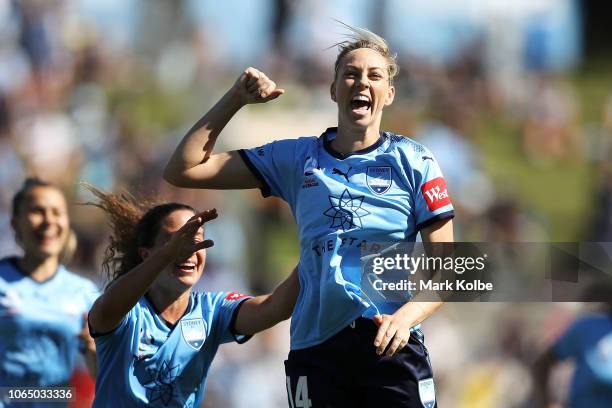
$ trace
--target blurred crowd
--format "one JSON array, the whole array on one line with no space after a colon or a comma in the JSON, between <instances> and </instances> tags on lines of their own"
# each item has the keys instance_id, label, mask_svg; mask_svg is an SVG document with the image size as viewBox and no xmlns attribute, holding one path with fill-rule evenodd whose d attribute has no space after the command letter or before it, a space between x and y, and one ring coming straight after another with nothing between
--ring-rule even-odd
<instances>
[{"instance_id":1,"label":"blurred crowd","mask_svg":"<svg viewBox=\"0 0 612 408\"><path fill-rule=\"evenodd\" d=\"M233 290L260 293L273 287L297 262L297 242L289 208L274 199L261 200L257 191L235 192L176 190L162 181L161 170L180 137L232 83L244 67L227 57L226 43L215 36L214 21L197 21L186 2L155 0L140 8L132 6L124 35L106 20L102 22L83 13L86 0L0 0L0 256L18 252L10 229L10 199L27 175L35 175L63 186L72 202L72 221L80 243L72 269L104 285L99 267L107 240L104 218L95 209L78 205L90 199L77 184L83 180L103 189L128 192L156 200L188 202L198 208L218 208L221 216L206 232L221 250L211 249L201 287L205 290ZM612 240L612 91L603 98L583 98L577 74L551 66L545 56L545 43L535 28L526 28L520 41L504 41L486 31L459 46L451 58L441 63L409 53L397 55L400 67L395 102L384 115L382 127L417 139L432 150L445 173L456 210L457 240L502 242ZM424 326L432 357L441 407L521 407L530 405L529 367L538 352L551 343L581 306L482 304L447 305ZM219 147L232 148L232 139L253 146L274 139L317 133L334 124L334 108L328 94L335 48L324 50L343 39L334 33L320 33L313 26L324 14L324 2L309 1L309 9L289 0L265 1L270 10L267 51L248 64L260 67L289 92L265 107L248 108L226 131ZM288 322L253 338L248 344L223 346L209 378L206 407L271 407L286 404L283 362L288 349ZM386 34L378 12L362 24ZM296 43L291 25L305 26L311 37ZM561 372L555 380L562 384L569 376Z\"/></svg>"}]
</instances>

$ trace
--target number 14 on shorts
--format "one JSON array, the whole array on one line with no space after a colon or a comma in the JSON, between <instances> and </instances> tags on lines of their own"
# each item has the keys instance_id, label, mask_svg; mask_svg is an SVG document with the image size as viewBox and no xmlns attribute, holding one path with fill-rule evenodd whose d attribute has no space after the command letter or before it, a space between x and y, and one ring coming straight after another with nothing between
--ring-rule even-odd
<instances>
[{"instance_id":1,"label":"number 14 on shorts","mask_svg":"<svg viewBox=\"0 0 612 408\"><path fill-rule=\"evenodd\" d=\"M307 376L299 376L296 389L295 396L292 393L291 380L289 376L286 376L286 382L287 392L291 408L312 408L312 403L308 396Z\"/></svg>"}]
</instances>

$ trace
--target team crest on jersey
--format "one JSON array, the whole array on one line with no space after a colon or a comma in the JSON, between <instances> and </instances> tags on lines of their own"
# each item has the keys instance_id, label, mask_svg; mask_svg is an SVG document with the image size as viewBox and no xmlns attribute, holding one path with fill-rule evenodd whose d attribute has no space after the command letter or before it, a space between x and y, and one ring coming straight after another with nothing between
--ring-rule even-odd
<instances>
[{"instance_id":1,"label":"team crest on jersey","mask_svg":"<svg viewBox=\"0 0 612 408\"><path fill-rule=\"evenodd\" d=\"M432 378L427 379L418 381L419 396L422 404L424 408L433 408L435 405L435 389L434 382Z\"/></svg>"},{"instance_id":2,"label":"team crest on jersey","mask_svg":"<svg viewBox=\"0 0 612 408\"><path fill-rule=\"evenodd\" d=\"M193 348L198 351L202 346L206 338L206 324L204 320L200 318L196 319L189 319L181 321L181 329L184 340Z\"/></svg>"},{"instance_id":3,"label":"team crest on jersey","mask_svg":"<svg viewBox=\"0 0 612 408\"><path fill-rule=\"evenodd\" d=\"M368 167L366 175L366 183L368 187L374 194L381 195L385 193L390 189L392 182L392 172L391 167L387 166L377 166L375 167Z\"/></svg>"}]
</instances>

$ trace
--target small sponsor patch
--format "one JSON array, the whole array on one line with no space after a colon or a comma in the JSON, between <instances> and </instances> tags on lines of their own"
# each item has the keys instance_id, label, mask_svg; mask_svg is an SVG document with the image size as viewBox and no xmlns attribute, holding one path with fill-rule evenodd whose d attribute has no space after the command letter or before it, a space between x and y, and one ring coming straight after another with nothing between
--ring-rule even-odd
<instances>
[{"instance_id":1,"label":"small sponsor patch","mask_svg":"<svg viewBox=\"0 0 612 408\"><path fill-rule=\"evenodd\" d=\"M200 318L196 319L189 319L181 321L181 329L184 340L193 348L198 351L202 346L206 338L206 324L204 320Z\"/></svg>"},{"instance_id":2,"label":"small sponsor patch","mask_svg":"<svg viewBox=\"0 0 612 408\"><path fill-rule=\"evenodd\" d=\"M381 195L385 193L390 189L392 182L392 172L391 167L385 166L379 166L375 167L368 167L366 175L366 183L369 189L374 193L378 195Z\"/></svg>"},{"instance_id":3,"label":"small sponsor patch","mask_svg":"<svg viewBox=\"0 0 612 408\"><path fill-rule=\"evenodd\" d=\"M252 296L251 295L234 292L229 292L225 298L227 300L233 300L233 301L248 297Z\"/></svg>"},{"instance_id":4,"label":"small sponsor patch","mask_svg":"<svg viewBox=\"0 0 612 408\"><path fill-rule=\"evenodd\" d=\"M302 188L303 189L314 187L319 185L319 184L316 178L312 177L309 177L305 178L303 183Z\"/></svg>"},{"instance_id":5,"label":"small sponsor patch","mask_svg":"<svg viewBox=\"0 0 612 408\"><path fill-rule=\"evenodd\" d=\"M418 381L419 396L422 404L424 408L433 408L435 405L435 388L433 378Z\"/></svg>"},{"instance_id":6,"label":"small sponsor patch","mask_svg":"<svg viewBox=\"0 0 612 408\"><path fill-rule=\"evenodd\" d=\"M421 187L421 191L424 198L430 211L434 211L447 205L451 204L450 198L447 189L445 179L441 177L437 177L427 182Z\"/></svg>"}]
</instances>

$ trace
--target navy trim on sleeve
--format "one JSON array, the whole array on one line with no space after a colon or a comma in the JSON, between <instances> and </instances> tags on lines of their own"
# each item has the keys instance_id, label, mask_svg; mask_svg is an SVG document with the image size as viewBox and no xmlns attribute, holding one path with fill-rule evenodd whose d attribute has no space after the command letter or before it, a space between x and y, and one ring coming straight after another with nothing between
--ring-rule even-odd
<instances>
[{"instance_id":1,"label":"navy trim on sleeve","mask_svg":"<svg viewBox=\"0 0 612 408\"><path fill-rule=\"evenodd\" d=\"M241 334L236 332L235 325L238 313L244 302L251 298L250 297L244 299L237 305L232 314L232 317L229 325L229 329L235 340L237 344L242 344L249 340L253 336L251 335ZM243 338L239 338L240 335Z\"/></svg>"},{"instance_id":2,"label":"navy trim on sleeve","mask_svg":"<svg viewBox=\"0 0 612 408\"><path fill-rule=\"evenodd\" d=\"M261 173L257 168L252 162L246 153L244 148L237 151L240 155L240 156L246 165L256 178L262 183L262 187L260 188L262 196L265 198L271 196L271 191L270 187Z\"/></svg>"},{"instance_id":3,"label":"navy trim on sleeve","mask_svg":"<svg viewBox=\"0 0 612 408\"><path fill-rule=\"evenodd\" d=\"M416 226L416 230L419 231L428 226L438 221L455 218L454 217L454 210L450 210L450 211L438 214L421 223Z\"/></svg>"},{"instance_id":4,"label":"navy trim on sleeve","mask_svg":"<svg viewBox=\"0 0 612 408\"><path fill-rule=\"evenodd\" d=\"M92 327L89 321L89 313L87 318L88 322L88 330L91 337L95 339L96 338L114 333L122 324L125 318L126 320L127 316L128 315L126 315L115 328L109 331L105 332L93 332Z\"/></svg>"}]
</instances>

